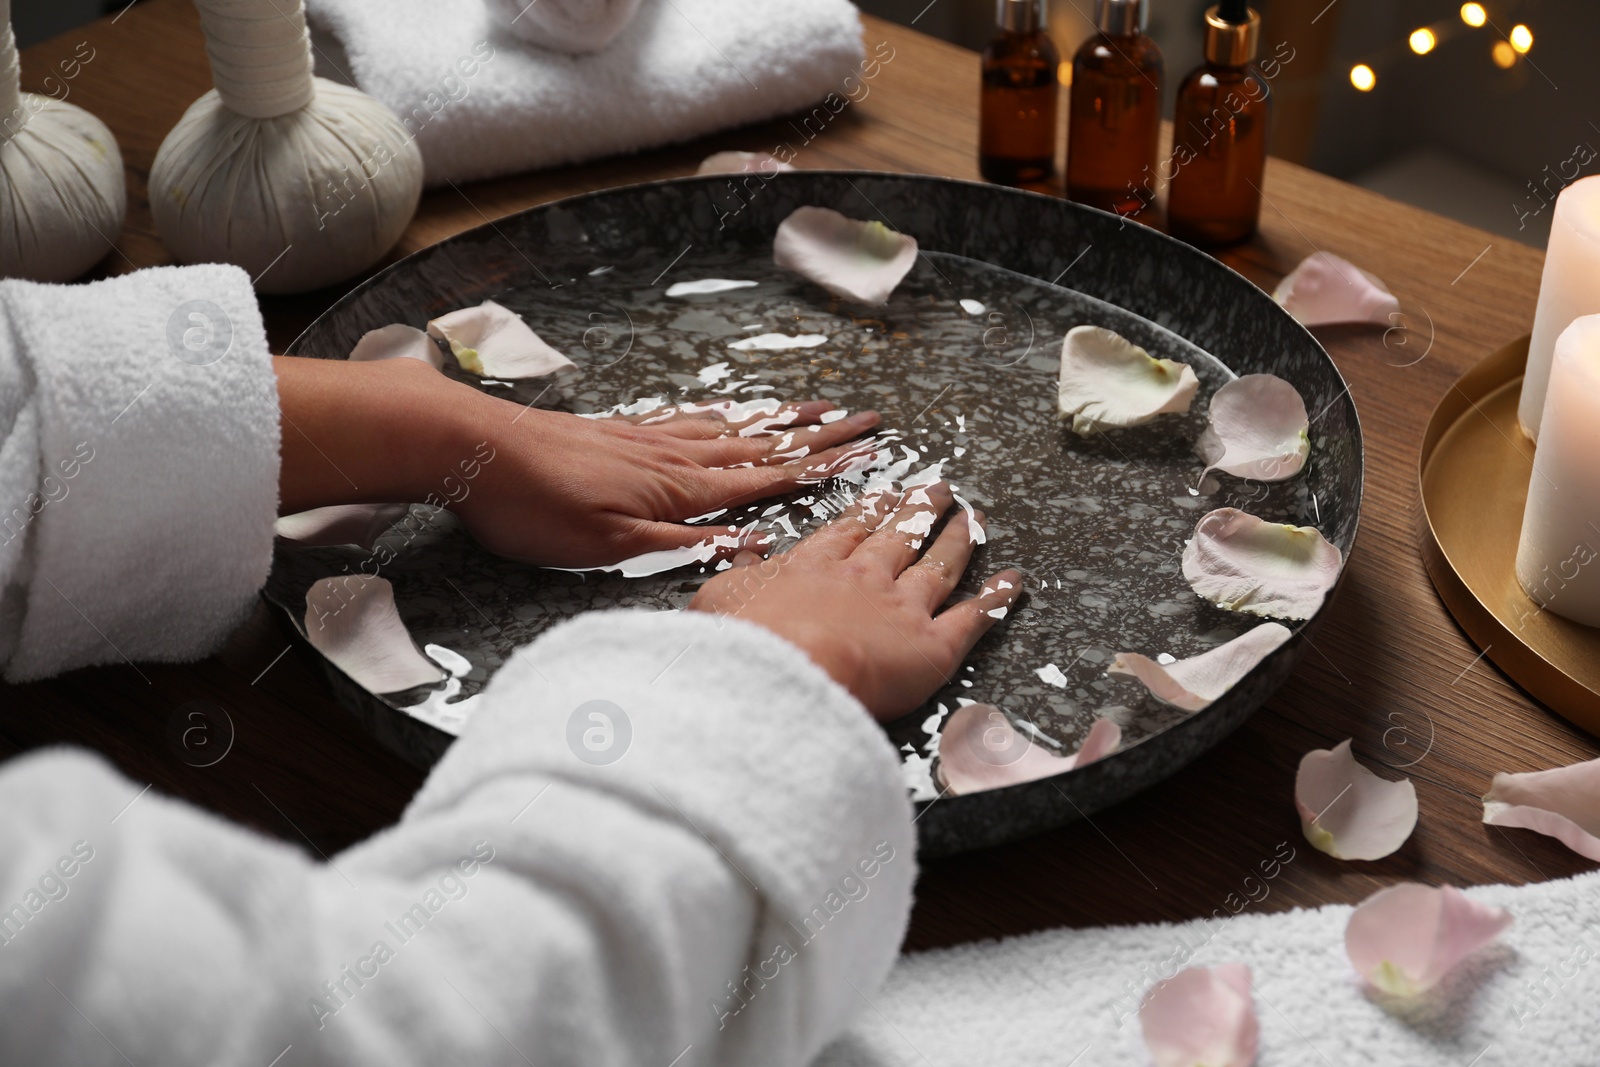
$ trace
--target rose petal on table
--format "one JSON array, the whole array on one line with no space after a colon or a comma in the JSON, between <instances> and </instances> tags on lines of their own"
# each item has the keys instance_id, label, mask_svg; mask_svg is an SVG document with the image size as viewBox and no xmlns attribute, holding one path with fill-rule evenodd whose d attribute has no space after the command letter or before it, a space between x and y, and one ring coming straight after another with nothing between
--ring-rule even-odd
<instances>
[{"instance_id":1,"label":"rose petal on table","mask_svg":"<svg viewBox=\"0 0 1600 1067\"><path fill-rule=\"evenodd\" d=\"M1121 740L1120 727L1110 719L1097 719L1079 750L1072 755L1059 756L1015 729L1006 715L993 705L973 704L957 709L946 722L939 738L938 782L953 795L963 795L1046 778L1092 763L1115 751Z\"/></svg>"},{"instance_id":2,"label":"rose petal on table","mask_svg":"<svg viewBox=\"0 0 1600 1067\"><path fill-rule=\"evenodd\" d=\"M1342 553L1314 528L1271 523L1237 509L1222 508L1203 516L1183 553L1183 574L1198 595L1226 610L1267 617L1302 620L1312 618L1336 583L1343 566Z\"/></svg>"},{"instance_id":3,"label":"rose petal on table","mask_svg":"<svg viewBox=\"0 0 1600 1067\"><path fill-rule=\"evenodd\" d=\"M1290 382L1271 374L1249 374L1226 384L1212 397L1208 412L1209 424L1199 439L1195 449L1207 464L1207 473L1213 470L1265 482L1277 482L1293 477L1303 469L1310 450L1308 415L1303 398Z\"/></svg>"},{"instance_id":4,"label":"rose petal on table","mask_svg":"<svg viewBox=\"0 0 1600 1067\"><path fill-rule=\"evenodd\" d=\"M769 153L738 151L726 151L713 154L702 161L697 171L698 175L756 173L771 175L795 170L792 165L778 160Z\"/></svg>"},{"instance_id":5,"label":"rose petal on table","mask_svg":"<svg viewBox=\"0 0 1600 1067\"><path fill-rule=\"evenodd\" d=\"M421 653L396 609L391 583L382 578L352 575L320 579L307 590L305 626L309 642L345 674L374 694L392 693L444 681L447 673Z\"/></svg>"},{"instance_id":6,"label":"rose petal on table","mask_svg":"<svg viewBox=\"0 0 1600 1067\"><path fill-rule=\"evenodd\" d=\"M1108 429L1144 424L1162 413L1187 412L1200 383L1189 366L1168 359L1156 359L1112 330L1085 325L1071 329L1064 338L1058 385L1059 412L1063 419L1071 418L1073 431L1085 437Z\"/></svg>"},{"instance_id":7,"label":"rose petal on table","mask_svg":"<svg viewBox=\"0 0 1600 1067\"><path fill-rule=\"evenodd\" d=\"M542 340L518 314L491 300L485 300L479 305L458 310L428 322L428 335L447 343L462 369L481 377L504 380L544 377L574 366L572 361Z\"/></svg>"},{"instance_id":8,"label":"rose petal on table","mask_svg":"<svg viewBox=\"0 0 1600 1067\"><path fill-rule=\"evenodd\" d=\"M1375 893L1353 911L1344 934L1347 954L1358 973L1374 987L1389 994L1410 997L1430 990L1463 959L1494 941L1513 922L1509 911L1474 901L1452 886L1434 887L1402 882Z\"/></svg>"},{"instance_id":9,"label":"rose petal on table","mask_svg":"<svg viewBox=\"0 0 1600 1067\"><path fill-rule=\"evenodd\" d=\"M405 504L359 504L326 507L280 517L275 526L276 536L290 542L310 547L326 547L344 545L354 545L364 549L371 549L377 538L407 514L410 507Z\"/></svg>"},{"instance_id":10,"label":"rose petal on table","mask_svg":"<svg viewBox=\"0 0 1600 1067\"><path fill-rule=\"evenodd\" d=\"M443 369L443 355L435 341L426 332L405 324L391 324L368 332L363 335L351 351L348 358L352 362L378 361L397 358L408 358L427 363L437 370Z\"/></svg>"},{"instance_id":11,"label":"rose petal on table","mask_svg":"<svg viewBox=\"0 0 1600 1067\"><path fill-rule=\"evenodd\" d=\"M1204 709L1231 689L1271 653L1283 645L1292 635L1292 631L1277 623L1268 622L1256 627L1222 645L1195 656L1165 665L1138 653L1118 653L1107 671L1108 675L1136 678L1158 699L1170 705L1192 712Z\"/></svg>"},{"instance_id":12,"label":"rose petal on table","mask_svg":"<svg viewBox=\"0 0 1600 1067\"><path fill-rule=\"evenodd\" d=\"M1492 825L1526 828L1555 838L1577 853L1600 863L1600 759L1538 772L1496 774L1484 800L1483 822Z\"/></svg>"},{"instance_id":13,"label":"rose petal on table","mask_svg":"<svg viewBox=\"0 0 1600 1067\"><path fill-rule=\"evenodd\" d=\"M1244 964L1230 963L1211 967L1188 967L1150 990L1139 1009L1139 1018L1144 1040L1156 1067L1249 1067L1256 1060L1260 1028L1252 997L1251 971Z\"/></svg>"},{"instance_id":14,"label":"rose petal on table","mask_svg":"<svg viewBox=\"0 0 1600 1067\"><path fill-rule=\"evenodd\" d=\"M1302 325L1315 326L1342 323L1370 323L1390 326L1394 320L1390 317L1400 311L1399 301L1377 277L1330 253L1317 252L1303 260L1277 287L1273 298Z\"/></svg>"},{"instance_id":15,"label":"rose petal on table","mask_svg":"<svg viewBox=\"0 0 1600 1067\"><path fill-rule=\"evenodd\" d=\"M779 267L796 273L838 296L870 305L883 305L917 261L918 241L875 221L868 222L851 219L831 209L809 206L797 209L779 226L774 243L774 263Z\"/></svg>"},{"instance_id":16,"label":"rose petal on table","mask_svg":"<svg viewBox=\"0 0 1600 1067\"><path fill-rule=\"evenodd\" d=\"M1355 761L1349 739L1330 750L1315 750L1303 756L1296 775L1295 800L1306 839L1318 850L1344 860L1378 860L1394 853L1407 841L1417 825L1418 809L1415 787L1409 779L1389 782Z\"/></svg>"}]
</instances>

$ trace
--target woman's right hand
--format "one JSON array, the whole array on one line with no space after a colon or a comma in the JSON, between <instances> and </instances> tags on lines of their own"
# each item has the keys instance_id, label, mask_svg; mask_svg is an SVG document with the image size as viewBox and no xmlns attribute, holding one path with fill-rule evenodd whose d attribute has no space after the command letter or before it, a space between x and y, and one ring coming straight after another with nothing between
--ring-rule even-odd
<instances>
[{"instance_id":1,"label":"woman's right hand","mask_svg":"<svg viewBox=\"0 0 1600 1067\"><path fill-rule=\"evenodd\" d=\"M739 617L766 627L803 650L883 722L912 711L952 678L975 643L1010 611L1023 590L1020 573L1009 569L990 577L977 597L940 610L962 577L975 546L972 524L982 525L983 516L955 516L929 545L929 532L954 502L949 488L941 482L900 495L884 493L862 499L833 522L811 534L788 552L764 560L753 552L740 553L732 568L705 582L689 607L695 610Z\"/></svg>"}]
</instances>

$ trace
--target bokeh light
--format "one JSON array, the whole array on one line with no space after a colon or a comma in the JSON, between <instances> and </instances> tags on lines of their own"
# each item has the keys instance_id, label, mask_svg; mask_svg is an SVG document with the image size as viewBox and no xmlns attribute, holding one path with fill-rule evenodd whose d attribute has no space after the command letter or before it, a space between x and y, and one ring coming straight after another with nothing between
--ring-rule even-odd
<instances>
[{"instance_id":1,"label":"bokeh light","mask_svg":"<svg viewBox=\"0 0 1600 1067\"><path fill-rule=\"evenodd\" d=\"M1432 51L1437 42L1436 36L1432 30L1427 28L1421 28L1416 30L1410 35L1409 44L1412 51L1419 55L1424 55Z\"/></svg>"},{"instance_id":2,"label":"bokeh light","mask_svg":"<svg viewBox=\"0 0 1600 1067\"><path fill-rule=\"evenodd\" d=\"M1509 35L1510 45L1519 53L1527 54L1533 43L1533 35L1531 31L1526 25L1519 24L1513 27Z\"/></svg>"},{"instance_id":3,"label":"bokeh light","mask_svg":"<svg viewBox=\"0 0 1600 1067\"><path fill-rule=\"evenodd\" d=\"M1351 84L1358 90L1364 92L1371 91L1376 85L1376 75L1372 68L1365 64L1358 64L1351 69L1350 76Z\"/></svg>"},{"instance_id":4,"label":"bokeh light","mask_svg":"<svg viewBox=\"0 0 1600 1067\"><path fill-rule=\"evenodd\" d=\"M1481 4L1474 2L1462 4L1460 11L1460 17L1465 24L1475 28L1482 27L1487 22L1487 12Z\"/></svg>"},{"instance_id":5,"label":"bokeh light","mask_svg":"<svg viewBox=\"0 0 1600 1067\"><path fill-rule=\"evenodd\" d=\"M1492 51L1492 58L1496 65L1503 69L1509 69L1517 63L1518 55L1514 48L1505 41L1499 41L1494 44Z\"/></svg>"}]
</instances>

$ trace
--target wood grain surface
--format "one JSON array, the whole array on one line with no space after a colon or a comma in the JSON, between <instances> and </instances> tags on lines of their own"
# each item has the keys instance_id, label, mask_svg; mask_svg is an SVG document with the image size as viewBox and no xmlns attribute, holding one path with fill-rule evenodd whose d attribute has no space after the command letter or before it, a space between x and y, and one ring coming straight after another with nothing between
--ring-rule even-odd
<instances>
[{"instance_id":1,"label":"wood grain surface","mask_svg":"<svg viewBox=\"0 0 1600 1067\"><path fill-rule=\"evenodd\" d=\"M1345 586L1300 670L1261 714L1186 771L1094 820L1017 844L926 865L907 947L923 948L1056 926L1178 919L1234 909L1263 884L1245 881L1287 840L1298 853L1248 911L1354 900L1396 879L1441 883L1527 882L1565 876L1592 866L1545 837L1481 825L1479 798L1495 771L1538 769L1597 756L1596 742L1540 708L1483 659L1450 619L1430 585L1419 556L1417 454L1427 416L1454 379L1477 359L1530 329L1543 256L1536 251L1274 159L1268 170L1261 235L1223 260L1267 289L1303 256L1320 248L1342 255L1387 280L1403 302L1404 328L1327 329L1318 333L1351 384L1366 434L1368 473L1363 526ZM420 773L380 749L330 697L307 654L263 607L217 656L192 666L128 666L81 671L47 683L0 689L0 756L56 742L86 745L106 754L133 778L326 856L393 821L422 779ZM120 140L131 184L128 221L102 271L117 273L170 260L152 230L145 183L159 140L209 83L195 11L186 0L153 0L25 51L23 85L34 90L85 40L95 55L67 85L69 98L103 118ZM888 40L895 54L862 100L798 153L797 165L930 173L974 179L978 66L975 54L869 17L865 22L868 48ZM1348 738L1363 761L1415 779L1422 811L1418 832L1399 854L1378 863L1336 862L1303 844L1292 800L1293 776L1302 753ZM712 150L801 143L795 128L783 120L632 157L428 193L396 256L492 218L573 193L688 173ZM167 734L194 699L225 708L236 735L226 759L202 769L181 761ZM340 293L263 300L273 344L281 348Z\"/></svg>"}]
</instances>

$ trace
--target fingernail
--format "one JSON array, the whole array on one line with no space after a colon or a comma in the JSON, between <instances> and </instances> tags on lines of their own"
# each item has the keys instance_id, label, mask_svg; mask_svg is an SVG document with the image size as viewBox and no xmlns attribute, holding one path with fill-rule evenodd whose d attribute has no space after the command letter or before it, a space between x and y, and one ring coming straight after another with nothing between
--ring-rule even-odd
<instances>
[{"instance_id":1,"label":"fingernail","mask_svg":"<svg viewBox=\"0 0 1600 1067\"><path fill-rule=\"evenodd\" d=\"M800 403L794 408L801 417L813 417L818 416L834 409L835 405L831 402L823 400L815 400Z\"/></svg>"}]
</instances>

